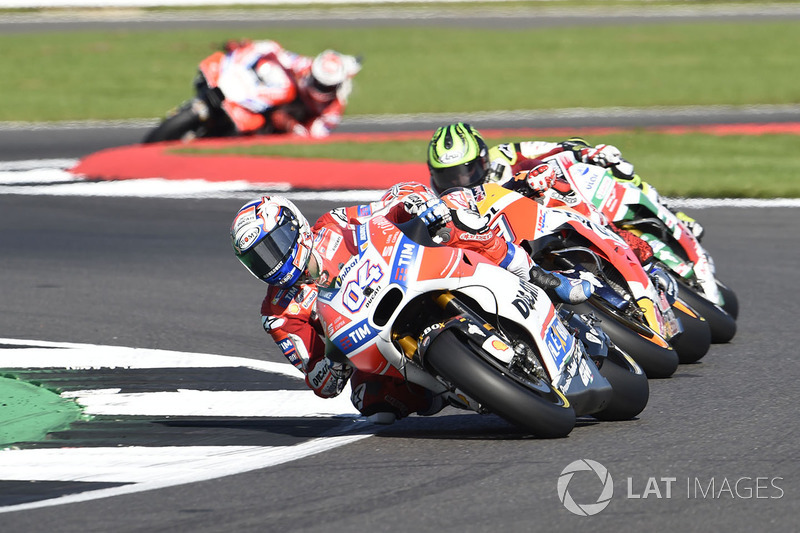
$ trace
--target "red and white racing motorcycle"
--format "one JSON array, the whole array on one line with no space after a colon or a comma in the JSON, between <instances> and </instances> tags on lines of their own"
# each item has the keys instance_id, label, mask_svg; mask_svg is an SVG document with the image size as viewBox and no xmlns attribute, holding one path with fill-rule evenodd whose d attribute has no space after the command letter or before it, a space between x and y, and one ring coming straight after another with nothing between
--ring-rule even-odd
<instances>
[{"instance_id":1,"label":"red and white racing motorcycle","mask_svg":"<svg viewBox=\"0 0 800 533\"><path fill-rule=\"evenodd\" d=\"M689 305L672 295L648 274L627 243L612 231L569 207L545 207L532 199L498 185L490 183L485 185L478 205L481 213L488 215L492 225L508 240L526 247L536 263L549 270L557 270L570 277L584 277L587 272L597 289L586 303L571 307L582 313L594 313L602 318L601 328L646 371L648 377L668 377L676 371L679 363L696 362L708 352L711 340L708 324ZM669 276L665 282L675 284Z\"/></svg>"},{"instance_id":2,"label":"red and white racing motorcycle","mask_svg":"<svg viewBox=\"0 0 800 533\"><path fill-rule=\"evenodd\" d=\"M147 143L197 138L226 137L247 134L265 134L284 133L282 127L276 127L278 113L288 117L300 124L305 124L321 113L323 104L301 97L295 75L276 63L268 63L273 68L267 69L272 79L264 80L256 69L251 66L252 54L236 51L225 53L220 50L201 60L194 82L195 96L170 112L160 124L146 135L142 142ZM341 59L348 79L336 92L336 100L332 105L340 105L340 101L346 101L350 88L350 81L361 69L360 57L336 54ZM311 136L322 136L312 131ZM312 112L312 106L321 108Z\"/></svg>"},{"instance_id":3,"label":"red and white racing motorcycle","mask_svg":"<svg viewBox=\"0 0 800 533\"><path fill-rule=\"evenodd\" d=\"M609 170L598 166L574 162L568 153L560 153L545 159L548 163L557 167L560 175L568 181L582 203L583 211L594 210L623 229L633 232L650 245L658 262L672 273L678 282L679 296L709 322L713 343L727 343L735 336L738 311L738 300L734 292L717 278L711 256L690 229L669 209L659 201L658 193L646 183L640 188L631 183L617 181Z\"/></svg>"},{"instance_id":4,"label":"red and white racing motorcycle","mask_svg":"<svg viewBox=\"0 0 800 533\"><path fill-rule=\"evenodd\" d=\"M613 349L592 359L542 289L493 264L474 252L434 244L424 223L419 218L398 226L379 216L357 228L358 254L342 267L331 287L320 287L317 309L326 335L345 357L340 361L364 372L403 378L446 397L451 405L481 413L493 413L541 437L562 437L572 432L577 416L592 414L601 419L621 419L635 417L646 405L650 390L641 369L623 352Z\"/></svg>"}]
</instances>

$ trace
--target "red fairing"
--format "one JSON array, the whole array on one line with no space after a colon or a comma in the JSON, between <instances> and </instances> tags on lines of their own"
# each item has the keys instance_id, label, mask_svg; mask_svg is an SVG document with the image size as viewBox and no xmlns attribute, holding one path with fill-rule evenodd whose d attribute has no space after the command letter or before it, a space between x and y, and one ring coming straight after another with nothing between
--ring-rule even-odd
<instances>
[{"instance_id":1,"label":"red fairing","mask_svg":"<svg viewBox=\"0 0 800 533\"><path fill-rule=\"evenodd\" d=\"M217 52L202 60L199 66L199 69L205 78L210 87L216 87L220 73L220 66L225 54L221 52Z\"/></svg>"},{"instance_id":2,"label":"red fairing","mask_svg":"<svg viewBox=\"0 0 800 533\"><path fill-rule=\"evenodd\" d=\"M229 100L222 101L222 107L236 126L237 130L243 133L248 133L256 131L261 128L266 124L266 119L262 114L253 112Z\"/></svg>"}]
</instances>

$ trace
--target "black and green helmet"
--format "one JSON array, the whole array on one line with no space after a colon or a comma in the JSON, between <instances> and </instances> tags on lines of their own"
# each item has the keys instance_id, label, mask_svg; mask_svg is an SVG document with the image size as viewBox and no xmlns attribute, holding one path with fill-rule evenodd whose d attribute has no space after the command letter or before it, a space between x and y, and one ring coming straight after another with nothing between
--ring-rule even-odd
<instances>
[{"instance_id":1,"label":"black and green helmet","mask_svg":"<svg viewBox=\"0 0 800 533\"><path fill-rule=\"evenodd\" d=\"M488 168L488 149L484 140L478 131L468 124L460 122L438 128L431 139L428 149L428 166L431 176L431 186L438 195L453 187L472 187L482 183Z\"/></svg>"}]
</instances>

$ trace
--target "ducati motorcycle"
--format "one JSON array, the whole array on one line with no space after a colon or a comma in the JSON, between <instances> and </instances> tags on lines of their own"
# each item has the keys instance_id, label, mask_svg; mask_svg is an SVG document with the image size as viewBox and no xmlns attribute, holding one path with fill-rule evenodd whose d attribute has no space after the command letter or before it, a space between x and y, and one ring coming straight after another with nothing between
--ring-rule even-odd
<instances>
[{"instance_id":1,"label":"ducati motorcycle","mask_svg":"<svg viewBox=\"0 0 800 533\"><path fill-rule=\"evenodd\" d=\"M548 162L557 164L561 172L579 196L586 202L592 205L619 227L634 233L650 245L657 260L673 274L678 282L679 296L708 321L712 336L712 342L721 343L730 341L735 335L738 312L738 301L734 292L716 278L713 260L690 229L669 209L658 200L658 193L646 184L641 189L633 184L616 181L609 170L593 165L575 163L567 156L559 154L548 159Z\"/></svg>"},{"instance_id":2,"label":"ducati motorcycle","mask_svg":"<svg viewBox=\"0 0 800 533\"><path fill-rule=\"evenodd\" d=\"M663 378L671 376L677 369L679 363L695 362L706 354L710 346L710 331L705 320L688 305L676 297L670 286L673 278L661 271L655 280L646 272L630 247L615 233L568 207L544 207L534 200L495 184L486 184L478 203L481 213L490 216L490 224L508 240L524 246L537 264L548 270L558 271L567 277L587 279L595 284L595 291L587 302L569 307L581 313L600 316L602 329L643 368L649 378Z\"/></svg>"},{"instance_id":3,"label":"ducati motorcycle","mask_svg":"<svg viewBox=\"0 0 800 533\"><path fill-rule=\"evenodd\" d=\"M253 81L242 79L246 77L257 77L255 70L237 66L230 55L220 51L212 54L201 61L193 83L195 96L170 112L158 126L146 134L142 142L147 143L166 141L238 136L244 131L265 135L283 132L276 130L271 120L272 114L279 109L285 112L300 123L304 123L310 118L309 111L301 98L297 97L288 103L263 101L263 96L259 98L259 104L267 110L262 113L247 112L232 102L241 99L253 98L243 89L252 85ZM351 78L360 70L360 58L353 58L354 67Z\"/></svg>"},{"instance_id":4,"label":"ducati motorcycle","mask_svg":"<svg viewBox=\"0 0 800 533\"><path fill-rule=\"evenodd\" d=\"M568 436L576 422L576 416L593 415L601 419L626 419L637 415L646 405L649 391L646 378L636 363L620 350L597 351L591 358L574 334L579 326L589 333L595 328L573 316L562 317L542 289L491 263L475 252L434 244L423 221L418 218L397 226L379 215L357 228L357 254L344 264L330 286L318 286L317 311L325 334L336 349L330 357L364 372L400 378L419 385L448 400L450 405L480 413L492 413L540 437L553 438Z\"/></svg>"}]
</instances>

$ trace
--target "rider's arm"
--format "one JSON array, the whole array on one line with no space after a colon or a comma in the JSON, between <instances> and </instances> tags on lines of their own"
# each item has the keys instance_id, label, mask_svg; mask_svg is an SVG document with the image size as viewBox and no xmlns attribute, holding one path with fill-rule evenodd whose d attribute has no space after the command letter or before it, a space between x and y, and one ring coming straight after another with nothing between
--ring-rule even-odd
<instances>
[{"instance_id":1,"label":"rider's arm","mask_svg":"<svg viewBox=\"0 0 800 533\"><path fill-rule=\"evenodd\" d=\"M514 175L526 170L530 170L535 165L532 161L563 151L560 143L556 143L544 141L525 141L521 142L500 144L489 148L489 159L494 171L490 171L490 179L504 184L510 181Z\"/></svg>"},{"instance_id":2,"label":"rider's arm","mask_svg":"<svg viewBox=\"0 0 800 533\"><path fill-rule=\"evenodd\" d=\"M345 107L345 103L341 99L336 99L328 105L316 116L308 120L302 125L306 130L309 136L316 138L325 137L329 135L341 122Z\"/></svg>"},{"instance_id":3,"label":"rider's arm","mask_svg":"<svg viewBox=\"0 0 800 533\"><path fill-rule=\"evenodd\" d=\"M480 215L473 193L466 189L459 189L443 195L442 200L450 209L450 219L439 233L443 237L443 244L474 251L498 265L520 277L527 280L529 270L533 266L533 262L528 254L519 246L502 238L500 232L489 227L489 217Z\"/></svg>"},{"instance_id":4,"label":"rider's arm","mask_svg":"<svg viewBox=\"0 0 800 533\"><path fill-rule=\"evenodd\" d=\"M322 215L315 223L311 230L315 231L325 225L332 223L344 228L349 225L360 225L379 215L384 216L393 223L402 223L408 221L426 201L436 198L435 193L426 186L416 182L405 182L395 185L385 192L379 200L365 204L336 208Z\"/></svg>"},{"instance_id":5,"label":"rider's arm","mask_svg":"<svg viewBox=\"0 0 800 533\"><path fill-rule=\"evenodd\" d=\"M319 324L314 312L317 294L317 287L304 284L286 289L270 287L262 303L261 310L263 328L270 334L288 361L304 374L306 383L316 395L325 398L334 397L342 391L349 375L325 357L325 345L324 338L318 330Z\"/></svg>"},{"instance_id":6,"label":"rider's arm","mask_svg":"<svg viewBox=\"0 0 800 533\"><path fill-rule=\"evenodd\" d=\"M332 130L336 128L339 124L341 119L341 113L324 113L303 123L297 120L284 110L278 109L272 113L271 117L272 123L276 131L281 132L292 133L299 136L306 137L320 138L328 136Z\"/></svg>"},{"instance_id":7,"label":"rider's arm","mask_svg":"<svg viewBox=\"0 0 800 533\"><path fill-rule=\"evenodd\" d=\"M308 136L309 132L303 125L283 109L277 109L270 115L271 119L271 122L276 132L283 133L292 133L301 136Z\"/></svg>"},{"instance_id":8,"label":"rider's arm","mask_svg":"<svg viewBox=\"0 0 800 533\"><path fill-rule=\"evenodd\" d=\"M611 145L599 145L592 147L584 140L580 138L571 138L562 142L534 141L527 141L499 144L489 149L489 161L498 168L493 179L503 184L521 171L530 170L538 161L563 152L569 153L576 162L588 162L605 166L611 166L619 163L619 151Z\"/></svg>"}]
</instances>

